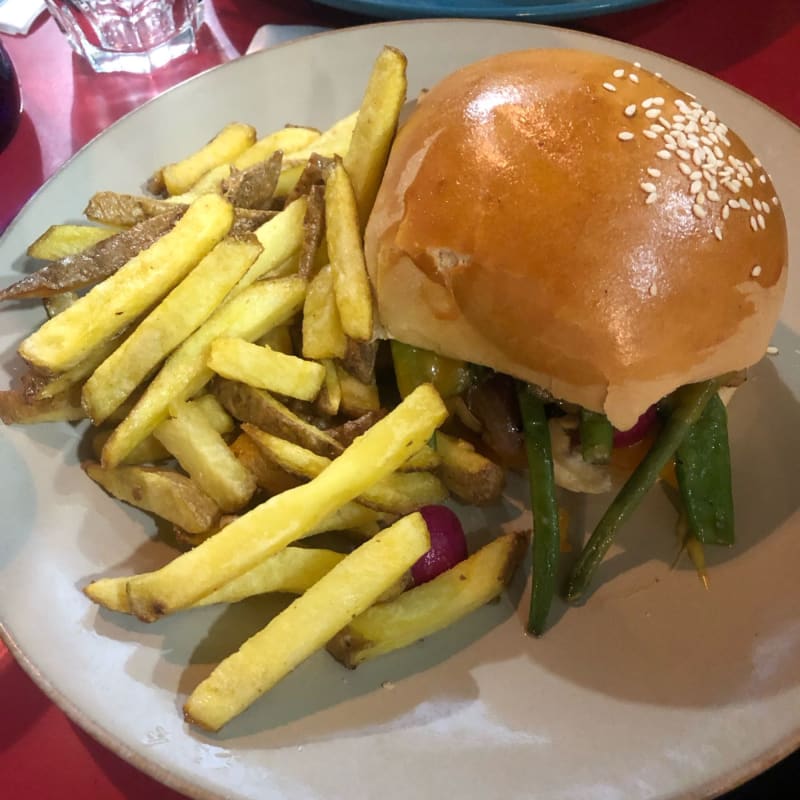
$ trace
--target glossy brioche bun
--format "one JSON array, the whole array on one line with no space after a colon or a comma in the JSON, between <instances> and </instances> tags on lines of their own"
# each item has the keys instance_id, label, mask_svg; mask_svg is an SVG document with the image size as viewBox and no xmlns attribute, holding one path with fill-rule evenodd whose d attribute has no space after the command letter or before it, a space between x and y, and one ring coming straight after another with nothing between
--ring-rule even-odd
<instances>
[{"instance_id":1,"label":"glossy brioche bun","mask_svg":"<svg viewBox=\"0 0 800 800\"><path fill-rule=\"evenodd\" d=\"M615 426L625 430L649 406L677 387L749 366L762 358L779 314L787 278L787 237L784 217L769 176L744 143L690 96L639 66L610 57L572 50L531 50L492 57L455 72L424 95L398 133L366 233L365 249L381 325L388 337L488 366L542 386L558 398L606 413Z\"/></svg>"}]
</instances>

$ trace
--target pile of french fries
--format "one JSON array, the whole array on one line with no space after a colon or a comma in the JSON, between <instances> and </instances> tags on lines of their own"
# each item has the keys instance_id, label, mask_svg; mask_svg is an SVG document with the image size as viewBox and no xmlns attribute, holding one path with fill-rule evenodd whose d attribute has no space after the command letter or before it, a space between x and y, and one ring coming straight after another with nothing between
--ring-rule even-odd
<instances>
[{"instance_id":1,"label":"pile of french fries","mask_svg":"<svg viewBox=\"0 0 800 800\"><path fill-rule=\"evenodd\" d=\"M184 550L156 572L97 580L84 588L88 597L104 607L149 621L199 605L234 602L265 592L290 592L298 597L197 686L185 703L186 719L208 730L218 730L314 652L323 648L348 667L420 640L496 597L509 580L525 549L525 534L505 534L425 585L409 588L409 569L430 547L429 533L418 508L454 496L465 502L492 503L502 490L502 469L461 439L438 431L450 412L431 384L420 385L393 407L385 407L376 377L373 302L363 254L363 230L379 185L406 93L405 56L387 46L375 62L360 109L324 131L289 126L259 139L251 125L232 123L185 160L159 168L141 197L104 191L92 197L85 212L90 224L53 226L31 245L28 255L48 263L0 293L0 300L43 299L48 319L22 342L18 351L29 367L19 386L0 393L0 415L7 424L90 419L87 433L95 459L82 465L87 475L113 496L169 522ZM341 551L297 542L331 530L348 534Z\"/></svg>"}]
</instances>

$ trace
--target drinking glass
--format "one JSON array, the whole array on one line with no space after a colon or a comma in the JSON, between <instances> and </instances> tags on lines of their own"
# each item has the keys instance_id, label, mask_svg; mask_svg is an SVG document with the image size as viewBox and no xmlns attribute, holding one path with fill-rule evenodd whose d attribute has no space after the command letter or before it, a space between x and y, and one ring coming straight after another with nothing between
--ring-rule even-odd
<instances>
[{"instance_id":1,"label":"drinking glass","mask_svg":"<svg viewBox=\"0 0 800 800\"><path fill-rule=\"evenodd\" d=\"M97 73L126 72L147 74L180 56L196 49L196 31L202 21L202 0L45 0L47 7L75 51L86 59Z\"/></svg>"},{"instance_id":2,"label":"drinking glass","mask_svg":"<svg viewBox=\"0 0 800 800\"><path fill-rule=\"evenodd\" d=\"M12 63L6 51L0 41L0 150L1 152L11 139L17 128L21 111L21 97L17 77Z\"/></svg>"}]
</instances>

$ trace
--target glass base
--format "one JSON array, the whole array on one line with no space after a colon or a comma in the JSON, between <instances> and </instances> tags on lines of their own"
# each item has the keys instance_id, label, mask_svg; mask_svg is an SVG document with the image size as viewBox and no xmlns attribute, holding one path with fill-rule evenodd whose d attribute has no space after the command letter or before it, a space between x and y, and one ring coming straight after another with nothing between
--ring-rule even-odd
<instances>
[{"instance_id":1,"label":"glass base","mask_svg":"<svg viewBox=\"0 0 800 800\"><path fill-rule=\"evenodd\" d=\"M87 42L79 43L69 37L71 45L76 52L87 59L95 72L102 73L123 72L139 74L148 74L181 56L191 52L196 52L196 40L194 28L189 27L170 40L150 50L142 52L125 52L104 50Z\"/></svg>"}]
</instances>

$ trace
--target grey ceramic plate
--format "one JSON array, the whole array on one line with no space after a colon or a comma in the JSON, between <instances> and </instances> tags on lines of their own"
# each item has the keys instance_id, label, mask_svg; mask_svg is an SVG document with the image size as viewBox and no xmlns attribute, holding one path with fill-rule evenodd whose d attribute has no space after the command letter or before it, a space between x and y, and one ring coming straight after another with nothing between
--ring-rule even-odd
<instances>
[{"instance_id":1,"label":"grey ceramic plate","mask_svg":"<svg viewBox=\"0 0 800 800\"><path fill-rule=\"evenodd\" d=\"M671 567L675 554L671 508L657 491L638 512L600 572L600 586L583 609L556 609L557 625L540 641L523 636L524 573L506 598L420 645L347 673L323 653L311 659L219 735L208 736L187 728L179 715L183 697L216 663L260 625L273 606L258 601L233 609L207 609L147 625L95 610L78 590L92 577L143 571L169 559L169 548L155 540L152 520L110 500L78 468L76 447L80 430L61 424L3 429L0 438L0 504L5 518L0 543L0 615L5 639L31 675L81 726L150 774L195 797L236 799L443 796L608 800L707 796L744 779L800 743L800 598L796 583L800 554L800 404L800 294L795 271L774 341L781 353L761 363L731 405L731 423L740 542L734 551L710 555L713 591L705 593L687 564ZM741 132L774 175L789 219L794 253L800 252L800 172L788 155L800 147L798 130L766 108L716 80L654 54L574 32L517 23L439 21L391 24L330 33L244 58L189 81L122 120L80 153L31 200L0 243L0 268L7 283L26 267L23 250L48 224L79 218L86 198L98 188L137 191L154 168L200 145L228 120L247 119L264 131L294 122L325 126L357 106L372 62L383 43L401 47L409 56L410 95L462 64L502 50L542 46L588 48L639 61L693 92ZM4 309L0 315L0 350L7 383L18 368L13 349L43 316L37 307ZM468 515L475 540L504 523L525 524L518 502L511 500L498 511ZM589 506L584 519L597 515L599 505Z\"/></svg>"}]
</instances>

